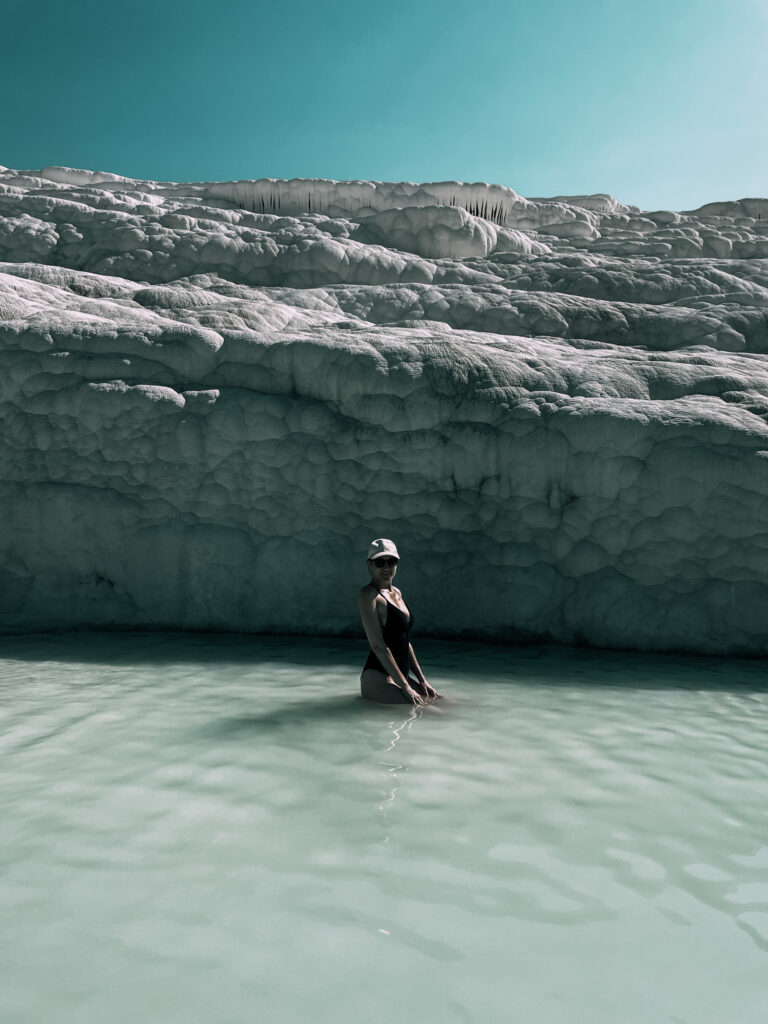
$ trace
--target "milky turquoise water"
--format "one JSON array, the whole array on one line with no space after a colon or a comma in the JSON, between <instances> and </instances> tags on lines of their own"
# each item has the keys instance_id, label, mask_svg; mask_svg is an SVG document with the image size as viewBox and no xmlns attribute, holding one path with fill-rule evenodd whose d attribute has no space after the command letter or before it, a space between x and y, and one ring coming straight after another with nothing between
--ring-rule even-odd
<instances>
[{"instance_id":1,"label":"milky turquoise water","mask_svg":"<svg viewBox=\"0 0 768 1024\"><path fill-rule=\"evenodd\" d=\"M363 643L203 636L74 634L5 639L0 647L0 915L4 943L0 971L3 1024L138 1024L346 1022L585 1024L765 1024L768 1002L768 669L765 663L430 642L416 645L423 668L452 701L424 712L372 707L356 696Z\"/></svg>"}]
</instances>

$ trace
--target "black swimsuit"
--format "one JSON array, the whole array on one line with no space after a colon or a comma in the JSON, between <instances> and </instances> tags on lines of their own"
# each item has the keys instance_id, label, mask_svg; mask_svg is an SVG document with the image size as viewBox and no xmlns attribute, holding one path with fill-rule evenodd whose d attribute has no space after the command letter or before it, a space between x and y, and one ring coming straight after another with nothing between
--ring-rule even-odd
<instances>
[{"instance_id":1,"label":"black swimsuit","mask_svg":"<svg viewBox=\"0 0 768 1024\"><path fill-rule=\"evenodd\" d=\"M407 616L395 605L386 599L387 603L387 614L383 630L384 641L406 680L408 679L410 671L409 635L413 624L413 615ZM390 675L389 670L384 667L371 649L363 670L372 669L381 672L385 675Z\"/></svg>"}]
</instances>

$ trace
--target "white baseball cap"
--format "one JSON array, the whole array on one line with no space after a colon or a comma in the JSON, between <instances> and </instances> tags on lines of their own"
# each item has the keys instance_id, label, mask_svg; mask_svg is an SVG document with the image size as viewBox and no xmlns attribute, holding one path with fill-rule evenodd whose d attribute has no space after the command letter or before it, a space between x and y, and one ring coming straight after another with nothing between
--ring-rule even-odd
<instances>
[{"instance_id":1,"label":"white baseball cap","mask_svg":"<svg viewBox=\"0 0 768 1024\"><path fill-rule=\"evenodd\" d=\"M367 557L369 559L376 559L385 555L394 557L399 560L400 557L396 546L392 540L384 538L379 538L372 541L370 545Z\"/></svg>"}]
</instances>

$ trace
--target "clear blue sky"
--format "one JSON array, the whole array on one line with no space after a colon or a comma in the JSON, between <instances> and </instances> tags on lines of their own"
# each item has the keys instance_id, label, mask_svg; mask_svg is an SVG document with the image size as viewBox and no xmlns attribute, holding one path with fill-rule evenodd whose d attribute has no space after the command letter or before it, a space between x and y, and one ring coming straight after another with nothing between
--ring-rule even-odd
<instances>
[{"instance_id":1,"label":"clear blue sky","mask_svg":"<svg viewBox=\"0 0 768 1024\"><path fill-rule=\"evenodd\" d=\"M0 163L20 169L62 164L167 181L306 176L416 181L454 179L503 183L529 196L605 192L645 208L689 209L706 201L768 195L768 0L262 0L0 0L0 66L5 84L0 112Z\"/></svg>"}]
</instances>

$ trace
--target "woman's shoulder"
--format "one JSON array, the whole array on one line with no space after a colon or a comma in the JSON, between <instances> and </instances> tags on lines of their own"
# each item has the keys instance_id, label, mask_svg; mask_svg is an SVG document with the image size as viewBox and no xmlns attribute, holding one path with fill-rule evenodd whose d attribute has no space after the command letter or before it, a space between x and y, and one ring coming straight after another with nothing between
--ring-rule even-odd
<instances>
[{"instance_id":1,"label":"woman's shoulder","mask_svg":"<svg viewBox=\"0 0 768 1024\"><path fill-rule=\"evenodd\" d=\"M381 595L378 589L373 584L369 583L362 587L359 592L359 601L375 600L381 598Z\"/></svg>"}]
</instances>

